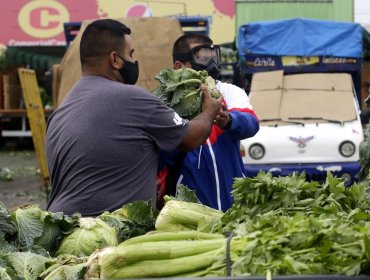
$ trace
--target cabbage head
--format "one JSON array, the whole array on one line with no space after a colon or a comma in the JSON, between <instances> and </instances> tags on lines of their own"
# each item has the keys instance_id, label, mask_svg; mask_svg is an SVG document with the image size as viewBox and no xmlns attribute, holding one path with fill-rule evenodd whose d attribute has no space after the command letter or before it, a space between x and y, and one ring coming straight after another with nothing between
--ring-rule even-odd
<instances>
[{"instance_id":1,"label":"cabbage head","mask_svg":"<svg viewBox=\"0 0 370 280\"><path fill-rule=\"evenodd\" d=\"M51 266L42 273L39 278L46 280L67 280L84 279L84 276L87 269L86 267L86 263L88 259L87 257L78 258L78 257L71 255L61 255L57 257L56 263Z\"/></svg>"},{"instance_id":2,"label":"cabbage head","mask_svg":"<svg viewBox=\"0 0 370 280\"><path fill-rule=\"evenodd\" d=\"M201 71L197 71L189 68L176 69L178 70L170 69L163 69L155 78L161 84L153 90L153 93L159 97L165 104L175 110L182 118L192 119L200 113L202 108L202 93L200 88L203 83L208 89L208 90L213 98L218 99L220 94L215 85L215 81L205 70Z\"/></svg>"},{"instance_id":3,"label":"cabbage head","mask_svg":"<svg viewBox=\"0 0 370 280\"><path fill-rule=\"evenodd\" d=\"M86 218L80 218L79 223L79 227L76 227L72 233L68 235L63 239L59 248L56 255L67 254L76 255L74 256L81 257L88 256L98 249L108 246L115 246L118 244L116 230L100 219L96 218L84 217Z\"/></svg>"},{"instance_id":4,"label":"cabbage head","mask_svg":"<svg viewBox=\"0 0 370 280\"><path fill-rule=\"evenodd\" d=\"M66 216L61 212L53 213L48 211L44 211L37 205L27 205L19 208L14 212L12 214L12 218L18 229L18 242L23 251L35 246L40 246L52 254L54 253L58 246L59 242L63 237L65 235L71 233L78 222L79 217L78 215Z\"/></svg>"}]
</instances>

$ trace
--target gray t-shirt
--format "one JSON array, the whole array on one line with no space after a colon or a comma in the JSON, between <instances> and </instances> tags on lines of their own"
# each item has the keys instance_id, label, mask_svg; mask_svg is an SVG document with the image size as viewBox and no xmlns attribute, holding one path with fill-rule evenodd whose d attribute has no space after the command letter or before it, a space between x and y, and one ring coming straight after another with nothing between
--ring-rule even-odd
<instances>
[{"instance_id":1,"label":"gray t-shirt","mask_svg":"<svg viewBox=\"0 0 370 280\"><path fill-rule=\"evenodd\" d=\"M151 93L139 87L127 85L96 76L87 76L81 78L73 88L63 104L52 114L48 122L46 138L46 151L49 170L51 177L52 189L47 210L54 212L61 211L68 215L78 212L85 216L96 216L107 210L112 211L119 208L126 203L138 200L150 200L155 204L156 192L155 179L158 161L159 149L170 151L176 148L183 140L188 130L188 122L180 117L170 108L164 105L162 101Z\"/></svg>"}]
</instances>

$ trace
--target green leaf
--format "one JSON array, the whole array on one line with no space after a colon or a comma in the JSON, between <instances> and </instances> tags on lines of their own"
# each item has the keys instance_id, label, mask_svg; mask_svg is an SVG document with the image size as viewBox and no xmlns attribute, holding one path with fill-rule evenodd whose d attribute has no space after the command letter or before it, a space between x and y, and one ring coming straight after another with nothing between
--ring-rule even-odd
<instances>
[{"instance_id":1,"label":"green leaf","mask_svg":"<svg viewBox=\"0 0 370 280\"><path fill-rule=\"evenodd\" d=\"M22 248L27 248L36 245L41 246L51 253L55 251L60 241L64 235L72 231L78 223L79 216L75 215L71 217L66 216L61 213L53 213L41 210L38 205L32 205L19 208L11 215L16 224L18 229L18 235L19 243Z\"/></svg>"},{"instance_id":2,"label":"green leaf","mask_svg":"<svg viewBox=\"0 0 370 280\"><path fill-rule=\"evenodd\" d=\"M49 258L28 252L16 252L14 253L10 253L4 256L4 258L8 264L8 266L12 268L17 276L22 278L26 280L36 280L40 275L53 260Z\"/></svg>"},{"instance_id":3,"label":"green leaf","mask_svg":"<svg viewBox=\"0 0 370 280\"><path fill-rule=\"evenodd\" d=\"M16 238L17 230L15 225L12 220L8 210L5 205L1 202L0 203L0 240L2 236L3 238L7 240L13 240Z\"/></svg>"},{"instance_id":4,"label":"green leaf","mask_svg":"<svg viewBox=\"0 0 370 280\"><path fill-rule=\"evenodd\" d=\"M196 195L196 191L194 190L189 189L188 187L182 184L181 184L177 186L176 196L174 197L166 195L165 198L164 196L165 201L174 200L184 201L187 202L200 203Z\"/></svg>"},{"instance_id":5,"label":"green leaf","mask_svg":"<svg viewBox=\"0 0 370 280\"><path fill-rule=\"evenodd\" d=\"M79 258L72 255L63 255L58 257L55 264L51 266L43 272L39 277L46 280L65 280L84 279L84 275L87 269L86 264L88 258Z\"/></svg>"},{"instance_id":6,"label":"green leaf","mask_svg":"<svg viewBox=\"0 0 370 280\"><path fill-rule=\"evenodd\" d=\"M216 88L214 80L210 77L206 71L196 71L190 68L177 69L179 70L167 69L162 70L155 78L161 83L158 87L153 90L153 93L165 102L165 104L174 109L181 117L189 119L193 118L201 112L202 96L200 87L202 83L206 85L212 97L217 98L221 95Z\"/></svg>"}]
</instances>

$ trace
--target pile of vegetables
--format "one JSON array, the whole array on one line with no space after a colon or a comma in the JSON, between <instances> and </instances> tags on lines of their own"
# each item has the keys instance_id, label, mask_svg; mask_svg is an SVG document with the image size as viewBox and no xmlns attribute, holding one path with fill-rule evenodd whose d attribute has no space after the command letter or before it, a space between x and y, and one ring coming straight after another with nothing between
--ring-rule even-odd
<instances>
[{"instance_id":1,"label":"pile of vegetables","mask_svg":"<svg viewBox=\"0 0 370 280\"><path fill-rule=\"evenodd\" d=\"M222 47L220 48L221 54L221 63L230 64L237 63L237 51L232 49L233 48ZM232 66L227 64L226 69L232 69Z\"/></svg>"},{"instance_id":2,"label":"pile of vegetables","mask_svg":"<svg viewBox=\"0 0 370 280\"><path fill-rule=\"evenodd\" d=\"M207 71L196 71L190 68L177 69L179 70L167 69L162 70L155 78L160 84L157 88L153 90L153 93L163 100L166 105L172 108L183 118L192 119L201 112L202 94L200 87L203 83L206 85L212 97L216 99L220 97L220 93L215 87L215 82L213 78L208 75Z\"/></svg>"},{"instance_id":3,"label":"pile of vegetables","mask_svg":"<svg viewBox=\"0 0 370 280\"><path fill-rule=\"evenodd\" d=\"M219 211L191 202L169 200L158 216L156 225L157 231L124 242L108 253L103 255L99 262L102 276L113 279L142 277L225 276L229 270L232 276L253 275L264 275L268 272L275 275L314 274L338 274L351 276L369 272L370 258L370 216L368 212L369 204L367 188L364 184L356 184L349 188L344 187L344 180L328 175L325 183L307 182L304 175L295 174L288 177L277 177L261 172L254 178L237 179L234 184L234 205L222 216ZM205 238L199 238L206 233Z\"/></svg>"},{"instance_id":4,"label":"pile of vegetables","mask_svg":"<svg viewBox=\"0 0 370 280\"><path fill-rule=\"evenodd\" d=\"M87 269L87 258L98 249L110 246L116 246L121 242L132 237L144 234L149 231L153 230L158 212L149 202L138 201L125 205L121 208L111 213L107 212L96 218L82 217L77 213L71 216L41 210L37 205L22 206L11 213L0 201L0 279L45 279L49 280L70 279L83 279Z\"/></svg>"},{"instance_id":5,"label":"pile of vegetables","mask_svg":"<svg viewBox=\"0 0 370 280\"><path fill-rule=\"evenodd\" d=\"M20 208L11 214L0 203L0 279L94 279L148 278L153 277L195 277L204 276L289 275L303 274L326 275L332 274L353 276L370 272L370 223L368 185L360 183L346 188L344 180L328 175L324 183L306 181L304 174L285 177L274 177L269 173L260 172L255 178L241 178L235 180L233 194L235 200L233 205L226 213L198 204L194 192L181 188L177 197L165 197L166 204L159 213L146 202L131 203L112 213L107 212L96 218L82 218L77 215L69 217L62 214L43 211L34 206Z\"/></svg>"}]
</instances>

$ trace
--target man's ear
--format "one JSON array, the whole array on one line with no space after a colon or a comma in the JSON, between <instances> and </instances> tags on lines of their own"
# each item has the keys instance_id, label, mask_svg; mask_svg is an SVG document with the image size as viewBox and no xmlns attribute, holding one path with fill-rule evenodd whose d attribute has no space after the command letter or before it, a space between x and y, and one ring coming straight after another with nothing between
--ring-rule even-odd
<instances>
[{"instance_id":1,"label":"man's ear","mask_svg":"<svg viewBox=\"0 0 370 280\"><path fill-rule=\"evenodd\" d=\"M179 61L175 61L174 65L174 69L177 70L185 67L183 63Z\"/></svg>"},{"instance_id":2,"label":"man's ear","mask_svg":"<svg viewBox=\"0 0 370 280\"><path fill-rule=\"evenodd\" d=\"M118 69L122 68L122 63L125 63L117 56L117 52L114 51L109 54L109 59L110 63L115 69L120 70Z\"/></svg>"}]
</instances>

